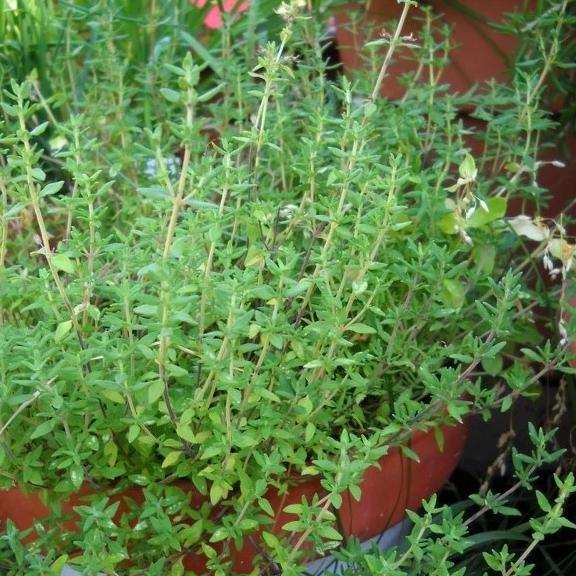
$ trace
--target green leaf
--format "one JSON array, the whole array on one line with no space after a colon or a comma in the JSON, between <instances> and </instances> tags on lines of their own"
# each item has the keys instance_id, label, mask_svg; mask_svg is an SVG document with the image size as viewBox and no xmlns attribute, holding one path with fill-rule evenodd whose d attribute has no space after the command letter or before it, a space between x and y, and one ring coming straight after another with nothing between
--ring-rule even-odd
<instances>
[{"instance_id":1,"label":"green leaf","mask_svg":"<svg viewBox=\"0 0 576 576\"><path fill-rule=\"evenodd\" d=\"M128 443L132 443L136 440L140 433L140 427L137 425L131 425L128 432L127 437Z\"/></svg>"},{"instance_id":2,"label":"green leaf","mask_svg":"<svg viewBox=\"0 0 576 576\"><path fill-rule=\"evenodd\" d=\"M335 509L339 509L342 505L342 497L340 493L336 492L335 492L330 495L330 500L332 505Z\"/></svg>"},{"instance_id":3,"label":"green leaf","mask_svg":"<svg viewBox=\"0 0 576 576\"><path fill-rule=\"evenodd\" d=\"M275 515L275 514L274 510L269 502L269 501L264 498L258 498L258 503L261 509L267 514L274 519Z\"/></svg>"},{"instance_id":4,"label":"green leaf","mask_svg":"<svg viewBox=\"0 0 576 576\"><path fill-rule=\"evenodd\" d=\"M205 102L210 100L219 93L226 87L227 83L224 82L209 90L201 95L197 98L198 102Z\"/></svg>"},{"instance_id":5,"label":"green leaf","mask_svg":"<svg viewBox=\"0 0 576 576\"><path fill-rule=\"evenodd\" d=\"M445 234L457 234L458 232L456 217L454 213L449 213L440 220L438 224L438 228Z\"/></svg>"},{"instance_id":6,"label":"green leaf","mask_svg":"<svg viewBox=\"0 0 576 576\"><path fill-rule=\"evenodd\" d=\"M542 361L542 359L538 353L528 348L522 348L521 351L527 358L537 363L543 362Z\"/></svg>"},{"instance_id":7,"label":"green leaf","mask_svg":"<svg viewBox=\"0 0 576 576\"><path fill-rule=\"evenodd\" d=\"M465 298L465 286L457 280L453 279L444 279L443 284L443 288L440 293L441 300L448 305L455 308L459 308L464 304Z\"/></svg>"},{"instance_id":8,"label":"green leaf","mask_svg":"<svg viewBox=\"0 0 576 576\"><path fill-rule=\"evenodd\" d=\"M528 537L512 530L495 530L493 531L480 532L476 534L468 535L467 538L474 546L482 546L496 542L508 540L531 541Z\"/></svg>"},{"instance_id":9,"label":"green leaf","mask_svg":"<svg viewBox=\"0 0 576 576\"><path fill-rule=\"evenodd\" d=\"M346 330L361 334L376 334L376 330L372 327L368 325L361 323L357 323L346 326Z\"/></svg>"},{"instance_id":10,"label":"green leaf","mask_svg":"<svg viewBox=\"0 0 576 576\"><path fill-rule=\"evenodd\" d=\"M169 200L170 196L167 190L163 188L158 186L152 187L141 187L137 188L137 192L141 194L145 197L155 200Z\"/></svg>"},{"instance_id":11,"label":"green leaf","mask_svg":"<svg viewBox=\"0 0 576 576\"><path fill-rule=\"evenodd\" d=\"M63 254L56 254L52 256L52 262L55 268L60 271L72 274L76 270L73 261L67 256Z\"/></svg>"},{"instance_id":12,"label":"green leaf","mask_svg":"<svg viewBox=\"0 0 576 576\"><path fill-rule=\"evenodd\" d=\"M287 523L282 526L282 529L289 532L297 532L302 530L303 528L301 522L296 520L297 521L291 521Z\"/></svg>"},{"instance_id":13,"label":"green leaf","mask_svg":"<svg viewBox=\"0 0 576 576\"><path fill-rule=\"evenodd\" d=\"M176 451L171 451L164 459L161 466L162 468L166 468L172 466L178 462L182 455L182 451L178 450Z\"/></svg>"},{"instance_id":14,"label":"green leaf","mask_svg":"<svg viewBox=\"0 0 576 576\"><path fill-rule=\"evenodd\" d=\"M498 505L495 511L496 513L506 516L520 516L522 515L520 511L512 507L506 506L502 506Z\"/></svg>"},{"instance_id":15,"label":"green leaf","mask_svg":"<svg viewBox=\"0 0 576 576\"><path fill-rule=\"evenodd\" d=\"M167 88L162 88L161 87L160 92L165 99L172 103L177 103L181 100L181 96L180 92Z\"/></svg>"},{"instance_id":16,"label":"green leaf","mask_svg":"<svg viewBox=\"0 0 576 576\"><path fill-rule=\"evenodd\" d=\"M158 312L158 305L141 305L134 308L134 312L139 315L150 317L156 316Z\"/></svg>"},{"instance_id":17,"label":"green leaf","mask_svg":"<svg viewBox=\"0 0 576 576\"><path fill-rule=\"evenodd\" d=\"M43 197L48 196L56 193L60 191L64 185L64 181L53 182L48 184L41 189L40 196Z\"/></svg>"},{"instance_id":18,"label":"green leaf","mask_svg":"<svg viewBox=\"0 0 576 576\"><path fill-rule=\"evenodd\" d=\"M496 246L483 244L474 246L472 253L472 257L479 271L490 275L494 269L496 258Z\"/></svg>"},{"instance_id":19,"label":"green leaf","mask_svg":"<svg viewBox=\"0 0 576 576\"><path fill-rule=\"evenodd\" d=\"M412 460L419 463L420 462L420 458L418 454L410 448L406 446L402 445L400 448L403 454L403 455Z\"/></svg>"},{"instance_id":20,"label":"green leaf","mask_svg":"<svg viewBox=\"0 0 576 576\"><path fill-rule=\"evenodd\" d=\"M539 506L543 512L547 513L551 512L552 508L546 497L541 491L537 490L535 492Z\"/></svg>"},{"instance_id":21,"label":"green leaf","mask_svg":"<svg viewBox=\"0 0 576 576\"><path fill-rule=\"evenodd\" d=\"M162 397L164 390L164 383L160 380L155 380L149 385L148 392L148 401L150 405L154 404Z\"/></svg>"},{"instance_id":22,"label":"green leaf","mask_svg":"<svg viewBox=\"0 0 576 576\"><path fill-rule=\"evenodd\" d=\"M495 553L482 552L483 557L486 563L493 571L498 572L502 572L501 568L502 564L501 560L500 560L498 555Z\"/></svg>"},{"instance_id":23,"label":"green leaf","mask_svg":"<svg viewBox=\"0 0 576 576\"><path fill-rule=\"evenodd\" d=\"M502 400L502 403L500 409L501 412L504 413L508 411L512 405L513 401L513 399L511 395L507 395L509 396L505 396Z\"/></svg>"},{"instance_id":24,"label":"green leaf","mask_svg":"<svg viewBox=\"0 0 576 576\"><path fill-rule=\"evenodd\" d=\"M60 576L69 558L67 554L65 554L58 557L50 566L50 573L55 576Z\"/></svg>"},{"instance_id":25,"label":"green leaf","mask_svg":"<svg viewBox=\"0 0 576 576\"><path fill-rule=\"evenodd\" d=\"M316 359L310 361L303 366L303 368L308 369L318 368L323 367L323 363L320 359Z\"/></svg>"},{"instance_id":26,"label":"green leaf","mask_svg":"<svg viewBox=\"0 0 576 576\"><path fill-rule=\"evenodd\" d=\"M503 366L503 359L501 355L496 355L493 357L486 357L481 360L481 364L483 369L491 376L495 376L501 373Z\"/></svg>"},{"instance_id":27,"label":"green leaf","mask_svg":"<svg viewBox=\"0 0 576 576\"><path fill-rule=\"evenodd\" d=\"M342 535L334 528L328 525L321 525L318 529L321 536L330 540L334 540L339 541L343 539Z\"/></svg>"},{"instance_id":28,"label":"green leaf","mask_svg":"<svg viewBox=\"0 0 576 576\"><path fill-rule=\"evenodd\" d=\"M562 517L561 517L556 521L563 527L572 529L576 529L576 524L566 518Z\"/></svg>"},{"instance_id":29,"label":"green leaf","mask_svg":"<svg viewBox=\"0 0 576 576\"><path fill-rule=\"evenodd\" d=\"M477 208L473 215L469 219L465 221L465 226L468 228L476 228L481 227L489 223L500 219L505 216L507 208L507 199L500 197L488 198L485 203L488 208L488 212L481 208Z\"/></svg>"},{"instance_id":30,"label":"green leaf","mask_svg":"<svg viewBox=\"0 0 576 576\"><path fill-rule=\"evenodd\" d=\"M212 505L216 505L219 502L223 495L223 489L219 483L215 481L212 485L210 489L210 501Z\"/></svg>"},{"instance_id":31,"label":"green leaf","mask_svg":"<svg viewBox=\"0 0 576 576\"><path fill-rule=\"evenodd\" d=\"M438 446L440 452L444 452L445 441L444 434L441 427L436 425L433 429L436 442Z\"/></svg>"},{"instance_id":32,"label":"green leaf","mask_svg":"<svg viewBox=\"0 0 576 576\"><path fill-rule=\"evenodd\" d=\"M471 154L466 154L465 158L461 163L459 167L459 173L462 178L468 181L472 181L476 179L477 174L477 170L474 158Z\"/></svg>"},{"instance_id":33,"label":"green leaf","mask_svg":"<svg viewBox=\"0 0 576 576\"><path fill-rule=\"evenodd\" d=\"M185 568L184 567L182 558L179 558L172 566L170 570L169 576L184 576L185 572Z\"/></svg>"},{"instance_id":34,"label":"green leaf","mask_svg":"<svg viewBox=\"0 0 576 576\"><path fill-rule=\"evenodd\" d=\"M178 436L187 442L191 443L195 443L195 438L194 434L192 430L188 424L184 424L181 422L177 425L176 431Z\"/></svg>"},{"instance_id":35,"label":"green leaf","mask_svg":"<svg viewBox=\"0 0 576 576\"><path fill-rule=\"evenodd\" d=\"M185 377L189 375L189 371L184 368L175 364L171 363L167 365L168 373L175 378L180 377Z\"/></svg>"},{"instance_id":36,"label":"green leaf","mask_svg":"<svg viewBox=\"0 0 576 576\"><path fill-rule=\"evenodd\" d=\"M69 470L69 474L70 480L72 484L76 489L80 488L84 480L84 471L81 465L73 465Z\"/></svg>"},{"instance_id":37,"label":"green leaf","mask_svg":"<svg viewBox=\"0 0 576 576\"><path fill-rule=\"evenodd\" d=\"M215 530L209 541L212 543L214 543L227 539L229 536L229 531L223 527L220 527Z\"/></svg>"},{"instance_id":38,"label":"green leaf","mask_svg":"<svg viewBox=\"0 0 576 576\"><path fill-rule=\"evenodd\" d=\"M202 520L198 520L191 526L186 528L180 532L180 536L185 547L189 547L199 541L202 535L203 531L203 524Z\"/></svg>"},{"instance_id":39,"label":"green leaf","mask_svg":"<svg viewBox=\"0 0 576 576\"><path fill-rule=\"evenodd\" d=\"M36 167L38 168L33 168L31 171L32 176L35 180L43 182L45 180L46 176L45 172L40 168Z\"/></svg>"},{"instance_id":40,"label":"green leaf","mask_svg":"<svg viewBox=\"0 0 576 576\"><path fill-rule=\"evenodd\" d=\"M7 115L14 117L18 116L18 108L5 102L0 102L0 106L4 111Z\"/></svg>"},{"instance_id":41,"label":"green leaf","mask_svg":"<svg viewBox=\"0 0 576 576\"><path fill-rule=\"evenodd\" d=\"M41 424L34 430L30 436L30 439L36 439L45 435L51 432L54 428L56 423L56 419L51 419L46 421Z\"/></svg>"},{"instance_id":42,"label":"green leaf","mask_svg":"<svg viewBox=\"0 0 576 576\"><path fill-rule=\"evenodd\" d=\"M354 484L349 486L349 490L353 498L358 502L360 501L361 497L361 490L360 486Z\"/></svg>"},{"instance_id":43,"label":"green leaf","mask_svg":"<svg viewBox=\"0 0 576 576\"><path fill-rule=\"evenodd\" d=\"M262 532L262 536L265 542L270 548L274 548L278 547L279 543L279 541L277 537L271 533L267 532Z\"/></svg>"},{"instance_id":44,"label":"green leaf","mask_svg":"<svg viewBox=\"0 0 576 576\"><path fill-rule=\"evenodd\" d=\"M54 334L54 339L57 343L63 340L65 336L69 333L73 325L71 320L67 320L59 323Z\"/></svg>"},{"instance_id":45,"label":"green leaf","mask_svg":"<svg viewBox=\"0 0 576 576\"><path fill-rule=\"evenodd\" d=\"M104 390L102 393L103 396L108 399L115 403L124 404L125 402L124 398L121 393L115 390Z\"/></svg>"},{"instance_id":46,"label":"green leaf","mask_svg":"<svg viewBox=\"0 0 576 576\"><path fill-rule=\"evenodd\" d=\"M316 431L316 427L313 422L308 422L306 426L305 433L305 442L308 443L312 440Z\"/></svg>"},{"instance_id":47,"label":"green leaf","mask_svg":"<svg viewBox=\"0 0 576 576\"><path fill-rule=\"evenodd\" d=\"M26 208L26 204L21 202L18 202L10 207L10 208L4 215L5 219L9 219L17 215L25 208Z\"/></svg>"},{"instance_id":48,"label":"green leaf","mask_svg":"<svg viewBox=\"0 0 576 576\"><path fill-rule=\"evenodd\" d=\"M32 130L31 129L30 135L34 137L38 136L44 133L46 129L49 125L48 121L42 123L37 126Z\"/></svg>"}]
</instances>

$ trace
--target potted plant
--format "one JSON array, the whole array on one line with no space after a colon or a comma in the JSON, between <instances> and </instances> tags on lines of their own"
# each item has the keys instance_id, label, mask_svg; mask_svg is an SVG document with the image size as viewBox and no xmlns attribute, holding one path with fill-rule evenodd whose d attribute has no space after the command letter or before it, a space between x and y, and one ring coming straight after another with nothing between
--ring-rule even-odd
<instances>
[{"instance_id":1,"label":"potted plant","mask_svg":"<svg viewBox=\"0 0 576 576\"><path fill-rule=\"evenodd\" d=\"M397 27L368 99L356 104L350 82L330 83L322 56L321 22L300 15L300 1L279 8L286 24L279 39L260 50L256 68L248 75L243 43L219 63L228 73L203 76L189 53L179 67L168 61L159 93L167 103L145 129L138 93L106 59L96 64L81 107L60 121L52 108L67 104L45 99L34 84L11 82L2 97L0 324L0 485L0 514L11 542L23 536L54 570L69 561L89 573L182 574L186 568L225 575L279 569L297 575L304 559L324 554L352 535L368 537L392 524L446 481L464 443L466 414L493 406L506 410L518 394L532 391L542 374L561 365L563 350L524 348L530 309L522 277L511 272L508 247L518 239L505 221L507 201L463 146L455 109L444 101L428 124L420 96L404 109L377 98L403 29ZM46 157L35 141L45 133L59 146ZM44 161L59 166L63 180L48 179ZM218 126L219 137L208 145L202 134L206 126ZM421 149L432 146L437 156L424 159ZM15 508L32 510L30 517L18 519ZM117 97L127 116L118 117ZM485 382L497 375L499 387Z\"/></svg>"}]
</instances>

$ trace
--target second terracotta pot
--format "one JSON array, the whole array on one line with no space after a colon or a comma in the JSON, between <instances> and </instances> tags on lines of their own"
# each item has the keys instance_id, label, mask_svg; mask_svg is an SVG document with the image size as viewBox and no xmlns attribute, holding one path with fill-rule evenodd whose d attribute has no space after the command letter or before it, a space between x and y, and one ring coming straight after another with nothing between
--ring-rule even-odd
<instances>
[{"instance_id":1,"label":"second terracotta pot","mask_svg":"<svg viewBox=\"0 0 576 576\"><path fill-rule=\"evenodd\" d=\"M501 23L507 13L516 12L533 4L532 0L462 0L458 3L447 0L429 0L426 4L430 5L437 18L436 27L448 24L452 27L450 61L440 79L440 84L449 84L451 92L466 92L476 83L481 83L494 78L499 81L508 80L509 66L513 63L518 42L518 37L498 32L487 22ZM352 2L339 9L336 15L336 36L341 59L345 72L350 76L364 67L362 52L365 43L380 37L383 31L389 34L394 33L394 27L403 7L394 0L368 0L364 2ZM397 49L395 61L389 68L389 73L382 86L382 95L390 99L400 99L406 90L400 82L400 75L417 70L417 66L410 48ZM404 36L412 34L416 42L420 40L423 22L421 10L412 8L403 31ZM353 12L362 14L359 20L350 17Z\"/></svg>"},{"instance_id":2,"label":"second terracotta pot","mask_svg":"<svg viewBox=\"0 0 576 576\"><path fill-rule=\"evenodd\" d=\"M380 468L372 467L365 472L361 485L362 493L360 501L356 501L348 492L343 495L343 503L339 511L341 527L344 536L355 536L362 540L366 540L383 532L403 519L406 509L416 510L421 504L422 500L428 498L444 484L458 463L467 436L467 423L454 426L443 426L444 447L440 450L433 430L413 433L409 446L420 457L418 462L408 458L399 449L393 449L379 461ZM0 529L10 520L21 530L32 528L35 521L50 517L50 511L37 492L25 492L16 487L8 491L0 492ZM283 533L282 526L298 517L283 510L288 504L301 503L304 496L310 503L315 494L321 498L325 493L317 477L296 478L285 496L271 489L266 496L276 514L272 531L278 534ZM231 554L235 573L251 573L260 558L260 540L256 534L250 541L246 540L242 550L232 548ZM65 531L74 532L78 530L74 507L86 503L95 492L86 485L62 505L62 510L70 519L62 526ZM128 500L142 504L143 498L142 490L136 487L111 497L111 502L120 501L118 516L129 510ZM201 575L206 569L206 560L203 556L190 554L183 559L185 567ZM191 484L183 482L178 486L191 492L191 506L199 506L207 500L194 490Z\"/></svg>"}]
</instances>

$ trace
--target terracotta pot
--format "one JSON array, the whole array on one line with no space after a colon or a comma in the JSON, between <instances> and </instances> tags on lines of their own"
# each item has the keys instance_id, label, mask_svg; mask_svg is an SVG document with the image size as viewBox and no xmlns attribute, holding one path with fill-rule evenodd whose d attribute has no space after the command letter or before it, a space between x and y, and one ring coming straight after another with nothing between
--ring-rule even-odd
<instances>
[{"instance_id":1,"label":"terracotta pot","mask_svg":"<svg viewBox=\"0 0 576 576\"><path fill-rule=\"evenodd\" d=\"M404 518L406 509L418 509L422 500L429 497L444 484L458 463L467 435L467 424L452 426L443 426L444 444L443 451L439 448L433 431L414 433L410 443L411 449L418 454L420 461L416 462L403 455L398 449L394 449L380 460L380 469L373 467L366 471L361 485L362 495L359 503L348 493L343 494L343 503L339 513L342 529L345 536L355 535L361 540L366 540L383 532ZM0 525L11 519L20 530L31 528L35 520L40 520L49 516L49 509L43 503L36 492L25 493L17 487L0 494ZM272 490L266 496L276 513L276 519L272 531L280 533L284 524L297 518L283 510L287 505L301 502L304 496L309 502L316 493L321 498L325 493L318 478L297 478L293 487L283 496ZM248 541L240 551L232 550L234 570L239 573L251 573L258 551L258 538L253 538L254 545ZM64 523L64 531L77 531L78 527L73 508L86 502L86 497L95 493L86 485L61 506L63 511L70 515L70 520ZM118 516L127 511L129 498L141 504L143 497L141 489L135 487L112 497L112 502L121 501ZM206 569L204 557L190 555L185 558L185 568L200 573ZM181 483L179 487L188 488L192 493L192 505L199 507L205 500L188 483Z\"/></svg>"},{"instance_id":2,"label":"terracotta pot","mask_svg":"<svg viewBox=\"0 0 576 576\"><path fill-rule=\"evenodd\" d=\"M516 37L498 32L465 12L446 0L430 0L426 3L431 5L434 13L440 15L436 23L440 26L447 23L452 27L450 61L439 80L441 84L449 83L451 92L464 93L476 83L481 83L493 78L500 81L507 81L509 65L513 62L518 41ZM354 71L363 68L362 48L366 42L379 38L383 30L393 34L393 21L398 21L402 8L395 0L368 0L347 4L338 11L336 17L336 36L343 65L347 75L353 75ZM395 59L382 86L382 95L390 99L400 99L406 91L399 81L400 74L416 71L417 66L409 48L403 48L396 51ZM526 0L462 0L466 7L485 19L494 22L502 22L506 13L522 10L526 5ZM421 37L422 23L422 12L412 8L402 34L412 34L417 38ZM349 14L354 11L363 11L364 15L358 22L354 31L349 30L352 21Z\"/></svg>"}]
</instances>

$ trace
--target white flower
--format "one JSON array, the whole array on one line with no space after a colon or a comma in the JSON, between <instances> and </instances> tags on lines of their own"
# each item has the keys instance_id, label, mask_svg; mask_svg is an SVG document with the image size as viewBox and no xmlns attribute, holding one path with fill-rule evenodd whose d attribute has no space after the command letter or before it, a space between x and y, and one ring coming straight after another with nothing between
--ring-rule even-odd
<instances>
[{"instance_id":1,"label":"white flower","mask_svg":"<svg viewBox=\"0 0 576 576\"><path fill-rule=\"evenodd\" d=\"M560 344L561 347L565 346L568 341L568 333L565 325L565 321L562 317L559 321L558 326L559 333L561 337Z\"/></svg>"}]
</instances>

